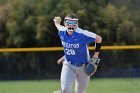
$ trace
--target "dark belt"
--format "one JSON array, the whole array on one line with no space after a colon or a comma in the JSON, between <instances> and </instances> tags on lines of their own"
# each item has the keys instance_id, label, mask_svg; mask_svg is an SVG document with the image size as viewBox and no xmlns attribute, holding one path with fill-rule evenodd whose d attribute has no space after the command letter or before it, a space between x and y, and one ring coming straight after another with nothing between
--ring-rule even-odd
<instances>
[{"instance_id":1,"label":"dark belt","mask_svg":"<svg viewBox=\"0 0 140 93\"><path fill-rule=\"evenodd\" d=\"M69 63L77 67L81 67L82 66L86 64L84 63L79 63L81 64L73 63Z\"/></svg>"}]
</instances>

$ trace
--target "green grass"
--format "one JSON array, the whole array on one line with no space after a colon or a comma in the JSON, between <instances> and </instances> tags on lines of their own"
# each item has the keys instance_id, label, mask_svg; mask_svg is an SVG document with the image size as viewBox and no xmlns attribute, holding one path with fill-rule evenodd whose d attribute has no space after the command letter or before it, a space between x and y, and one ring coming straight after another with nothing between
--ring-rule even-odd
<instances>
[{"instance_id":1,"label":"green grass","mask_svg":"<svg viewBox=\"0 0 140 93\"><path fill-rule=\"evenodd\" d=\"M90 80L87 90L87 92L85 93L140 93L140 78L128 78L124 79L94 79ZM59 80L48 80L32 81L28 80L26 81L0 81L0 93L53 93L54 90L58 90L60 88L60 84Z\"/></svg>"}]
</instances>

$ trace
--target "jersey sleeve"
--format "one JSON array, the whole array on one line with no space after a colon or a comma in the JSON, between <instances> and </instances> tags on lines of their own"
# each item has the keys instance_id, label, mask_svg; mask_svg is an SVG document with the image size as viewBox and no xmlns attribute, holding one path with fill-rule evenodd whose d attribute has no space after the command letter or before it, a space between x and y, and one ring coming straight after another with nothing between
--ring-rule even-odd
<instances>
[{"instance_id":1,"label":"jersey sleeve","mask_svg":"<svg viewBox=\"0 0 140 93\"><path fill-rule=\"evenodd\" d=\"M59 31L66 31L67 29L67 28L61 25L56 25L56 27L58 30Z\"/></svg>"},{"instance_id":2,"label":"jersey sleeve","mask_svg":"<svg viewBox=\"0 0 140 93\"><path fill-rule=\"evenodd\" d=\"M83 32L84 38L83 38L86 44L87 42L87 44L90 43L95 42L96 38L96 34L92 32L85 30Z\"/></svg>"},{"instance_id":3,"label":"jersey sleeve","mask_svg":"<svg viewBox=\"0 0 140 93\"><path fill-rule=\"evenodd\" d=\"M67 29L67 28L63 26L59 26L58 28L57 26L58 32L59 37L63 37L65 32Z\"/></svg>"}]
</instances>

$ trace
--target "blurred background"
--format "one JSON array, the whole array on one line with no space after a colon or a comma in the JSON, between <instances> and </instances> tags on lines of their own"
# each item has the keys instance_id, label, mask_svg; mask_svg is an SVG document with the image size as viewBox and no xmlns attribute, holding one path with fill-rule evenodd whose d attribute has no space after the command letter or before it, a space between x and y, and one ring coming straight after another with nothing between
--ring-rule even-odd
<instances>
[{"instance_id":1,"label":"blurred background","mask_svg":"<svg viewBox=\"0 0 140 93\"><path fill-rule=\"evenodd\" d=\"M79 19L79 27L83 28L98 34L103 37L103 46L111 46L136 45L140 45L140 0L0 0L0 49L9 48L32 48L55 47L62 47L60 40L57 34L57 30L53 23L53 19L55 16L59 16L63 19L67 13L73 12L78 15ZM64 54L63 51L58 51L54 49L54 51L44 51L34 52L36 51L28 52L0 52L0 80L31 80L54 79L59 79L60 77L61 69L62 65L57 65L56 61ZM92 78L119 78L130 77L128 78L140 77L140 48L135 48L137 49L117 50L113 49L109 50L102 50L100 56L102 60L99 66L98 70ZM93 55L93 50L90 50L90 54ZM89 45L94 47L94 44Z\"/></svg>"}]
</instances>

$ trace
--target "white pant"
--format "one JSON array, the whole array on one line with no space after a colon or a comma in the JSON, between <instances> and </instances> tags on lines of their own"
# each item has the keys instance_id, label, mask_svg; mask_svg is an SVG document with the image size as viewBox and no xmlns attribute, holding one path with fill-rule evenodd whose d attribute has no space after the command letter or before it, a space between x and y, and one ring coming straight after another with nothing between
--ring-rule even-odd
<instances>
[{"instance_id":1,"label":"white pant","mask_svg":"<svg viewBox=\"0 0 140 93\"><path fill-rule=\"evenodd\" d=\"M80 67L77 67L72 65L66 61L63 63L63 65L61 75L61 89L63 92L61 93L72 93L72 87L74 80L75 82L75 93L85 93L86 88L90 79L90 76L86 75L86 73L84 71L84 65Z\"/></svg>"}]
</instances>

